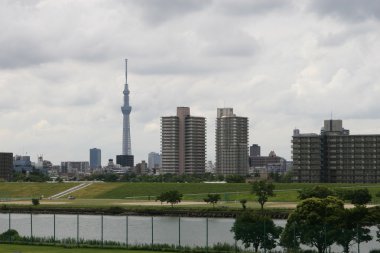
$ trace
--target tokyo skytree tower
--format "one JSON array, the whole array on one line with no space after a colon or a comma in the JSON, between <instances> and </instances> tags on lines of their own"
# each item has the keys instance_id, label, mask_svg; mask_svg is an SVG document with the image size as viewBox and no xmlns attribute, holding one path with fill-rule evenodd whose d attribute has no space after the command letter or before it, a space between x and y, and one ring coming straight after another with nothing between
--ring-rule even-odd
<instances>
[{"instance_id":1,"label":"tokyo skytree tower","mask_svg":"<svg viewBox=\"0 0 380 253\"><path fill-rule=\"evenodd\" d=\"M124 96L124 104L121 108L122 114L123 112L123 132L122 151L122 155L132 155L131 145L130 124L130 118L129 116L131 112L132 108L129 104L129 94L130 92L128 88L127 75L127 64L128 60L126 59L125 59L125 76L126 80L125 87L123 92Z\"/></svg>"}]
</instances>

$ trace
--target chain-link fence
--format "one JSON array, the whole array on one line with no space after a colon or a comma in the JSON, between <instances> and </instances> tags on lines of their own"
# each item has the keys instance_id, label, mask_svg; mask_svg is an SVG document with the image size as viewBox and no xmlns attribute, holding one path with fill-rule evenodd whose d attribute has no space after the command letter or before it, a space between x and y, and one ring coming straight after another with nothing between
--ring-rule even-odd
<instances>
[{"instance_id":1,"label":"chain-link fence","mask_svg":"<svg viewBox=\"0 0 380 253\"><path fill-rule=\"evenodd\" d=\"M93 247L119 247L135 249L170 249L174 250L189 249L196 249L213 252L229 252L254 251L253 243L246 249L243 242L234 240L234 234L231 230L234 224L235 219L211 218L177 217L118 216L102 215L43 214L37 214L1 213L0 218L0 243L29 243L65 245L77 245ZM327 224L311 227L307 230L300 224L293 223L289 226L290 232L286 248L279 246L279 238L275 238L273 246L270 237L263 236L258 249L264 252L302 252L298 250L317 250L317 246L313 247L302 244L301 234L310 231L316 232L310 236L318 237L318 242L323 248L323 252L343 252L343 247L331 240L336 233L335 229ZM378 230L377 226L358 226L356 230L343 231L347 236L349 248L349 252L366 253L373 249L380 248L380 242L376 242ZM265 223L255 228L257 232L248 230L249 224L246 224L245 233L255 236L265 235L269 233L270 225ZM287 220L275 220L276 226L284 228ZM371 238L362 236L368 234Z\"/></svg>"}]
</instances>

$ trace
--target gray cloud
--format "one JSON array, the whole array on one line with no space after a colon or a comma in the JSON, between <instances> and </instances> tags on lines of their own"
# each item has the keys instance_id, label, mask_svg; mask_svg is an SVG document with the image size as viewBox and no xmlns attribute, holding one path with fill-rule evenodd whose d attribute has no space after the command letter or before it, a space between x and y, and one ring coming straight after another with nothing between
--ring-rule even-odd
<instances>
[{"instance_id":1,"label":"gray cloud","mask_svg":"<svg viewBox=\"0 0 380 253\"><path fill-rule=\"evenodd\" d=\"M291 1L275 0L254 0L256 1L248 0L236 0L232 1L226 0L217 1L217 5L219 10L220 10L224 13L238 16L242 15L263 14L275 10L285 8L291 6Z\"/></svg>"},{"instance_id":2,"label":"gray cloud","mask_svg":"<svg viewBox=\"0 0 380 253\"><path fill-rule=\"evenodd\" d=\"M100 147L103 151L103 162L121 152L122 116L120 110L124 80L124 58L129 58L129 80L132 110L131 121L133 150L137 161L144 159L149 152L160 150L159 117L175 114L176 106L190 106L193 114L207 117L208 159L214 159L214 135L216 108L225 106L234 107L235 113L250 118L250 142L262 145L264 154L274 149L278 155L290 158L290 137L293 128L297 126L304 132L318 131L324 118L329 117L331 110L338 118L349 119L352 126L360 126L356 131L375 131L374 126L380 126L378 98L380 94L379 72L374 63L379 62L380 38L376 10L364 10L365 6L353 3L363 14L350 16L350 11L324 1L308 5L310 11L303 11L305 6L294 1L140 1L98 0L46 1L0 1L0 112L2 119L0 130L0 150L31 154L33 160L40 152L55 163L65 160L87 160L89 148ZM322 19L313 12L325 15L340 17ZM365 20L368 22L347 22L347 20Z\"/></svg>"},{"instance_id":3,"label":"gray cloud","mask_svg":"<svg viewBox=\"0 0 380 253\"><path fill-rule=\"evenodd\" d=\"M361 1L353 0L336 0L332 1L328 0L312 0L310 6L309 5L310 10L317 12L320 16L330 16L349 21L362 21L373 18L376 19L380 19L380 2L371 0L359 0Z\"/></svg>"},{"instance_id":4,"label":"gray cloud","mask_svg":"<svg viewBox=\"0 0 380 253\"><path fill-rule=\"evenodd\" d=\"M211 0L162 0L158 1L142 0L137 1L132 1L131 3L139 7L142 14L144 20L153 25L157 25L172 19L175 18L180 18L184 16L201 10L210 5Z\"/></svg>"}]
</instances>

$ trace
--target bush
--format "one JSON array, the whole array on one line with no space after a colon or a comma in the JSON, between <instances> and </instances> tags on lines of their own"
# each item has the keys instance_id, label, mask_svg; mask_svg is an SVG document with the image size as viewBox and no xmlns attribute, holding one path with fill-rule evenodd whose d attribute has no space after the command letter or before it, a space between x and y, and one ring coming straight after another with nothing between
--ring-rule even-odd
<instances>
[{"instance_id":1,"label":"bush","mask_svg":"<svg viewBox=\"0 0 380 253\"><path fill-rule=\"evenodd\" d=\"M116 206L112 207L109 207L107 211L113 214L120 214L124 212L125 210L123 208Z\"/></svg>"},{"instance_id":2,"label":"bush","mask_svg":"<svg viewBox=\"0 0 380 253\"><path fill-rule=\"evenodd\" d=\"M11 239L12 240L19 240L20 238L19 234L16 230L12 229L10 229L5 232L1 234L0 235L0 241L7 241Z\"/></svg>"},{"instance_id":3,"label":"bush","mask_svg":"<svg viewBox=\"0 0 380 253\"><path fill-rule=\"evenodd\" d=\"M32 199L32 204L35 206L40 204L39 199L34 199L36 198Z\"/></svg>"},{"instance_id":4,"label":"bush","mask_svg":"<svg viewBox=\"0 0 380 253\"><path fill-rule=\"evenodd\" d=\"M298 199L303 200L310 198L316 197L317 198L326 198L329 196L334 196L335 194L332 190L327 187L323 186L316 186L312 188L305 188L297 192L299 193L298 198Z\"/></svg>"},{"instance_id":5,"label":"bush","mask_svg":"<svg viewBox=\"0 0 380 253\"><path fill-rule=\"evenodd\" d=\"M225 181L228 183L244 183L245 181L245 177L240 175L234 174L232 175L228 175L225 177Z\"/></svg>"}]
</instances>

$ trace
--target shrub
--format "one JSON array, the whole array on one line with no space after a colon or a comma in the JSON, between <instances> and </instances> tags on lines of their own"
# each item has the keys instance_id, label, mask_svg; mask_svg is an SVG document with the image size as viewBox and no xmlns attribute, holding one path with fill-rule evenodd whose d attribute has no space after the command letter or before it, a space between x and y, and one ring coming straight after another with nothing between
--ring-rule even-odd
<instances>
[{"instance_id":1,"label":"shrub","mask_svg":"<svg viewBox=\"0 0 380 253\"><path fill-rule=\"evenodd\" d=\"M20 238L19 234L16 230L12 229L10 229L5 232L1 234L0 235L0 241L7 241L11 239L12 240L19 240Z\"/></svg>"},{"instance_id":2,"label":"shrub","mask_svg":"<svg viewBox=\"0 0 380 253\"><path fill-rule=\"evenodd\" d=\"M35 206L40 204L39 199L34 198L33 200L32 198L32 204Z\"/></svg>"},{"instance_id":3,"label":"shrub","mask_svg":"<svg viewBox=\"0 0 380 253\"><path fill-rule=\"evenodd\" d=\"M120 207L116 206L112 207L110 207L106 210L110 213L113 214L120 214L124 212L124 209Z\"/></svg>"}]
</instances>

